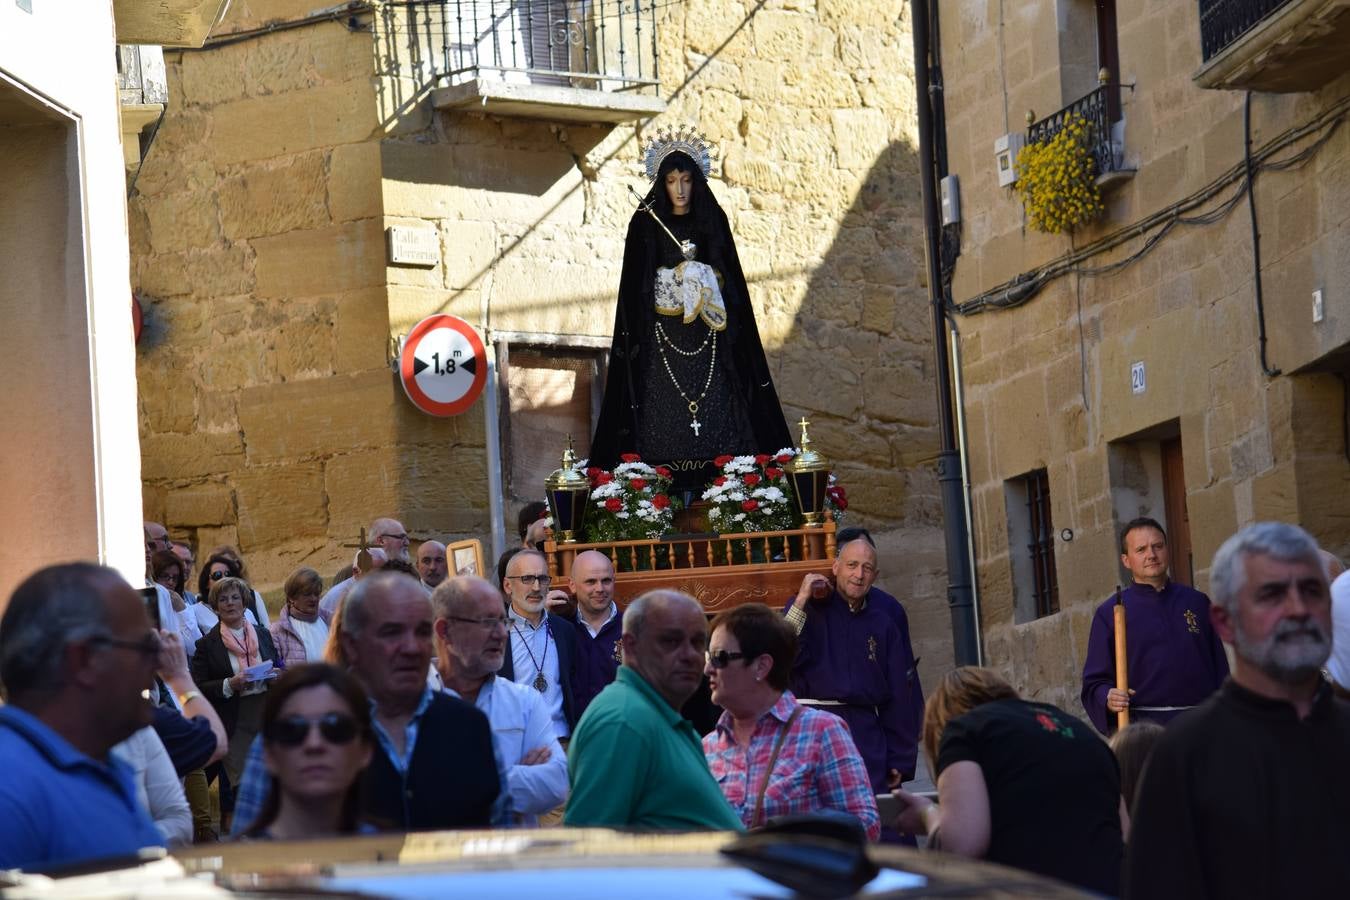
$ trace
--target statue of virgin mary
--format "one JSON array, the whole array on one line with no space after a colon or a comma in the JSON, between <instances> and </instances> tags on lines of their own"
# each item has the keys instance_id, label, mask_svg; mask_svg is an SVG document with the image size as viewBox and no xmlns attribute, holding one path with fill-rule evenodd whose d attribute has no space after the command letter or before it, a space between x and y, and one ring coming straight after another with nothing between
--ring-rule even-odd
<instances>
[{"instance_id":1,"label":"statue of virgin mary","mask_svg":"<svg viewBox=\"0 0 1350 900\"><path fill-rule=\"evenodd\" d=\"M718 474L711 459L724 454L774 453L792 444L764 354L728 220L708 186L714 149L696 132L682 129L659 134L645 148L644 161L652 186L628 226L606 387L590 455L590 465L611 469L625 453L638 453L646 463L667 465L674 471L676 490L697 490Z\"/></svg>"}]
</instances>

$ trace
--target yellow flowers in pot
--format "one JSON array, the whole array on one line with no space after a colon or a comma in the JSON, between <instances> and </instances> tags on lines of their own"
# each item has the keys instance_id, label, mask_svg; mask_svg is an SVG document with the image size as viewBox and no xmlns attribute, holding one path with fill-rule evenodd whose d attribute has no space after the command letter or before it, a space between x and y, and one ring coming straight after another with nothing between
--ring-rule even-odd
<instances>
[{"instance_id":1,"label":"yellow flowers in pot","mask_svg":"<svg viewBox=\"0 0 1350 900\"><path fill-rule=\"evenodd\" d=\"M1104 210L1099 189L1095 180L1095 165L1090 149L1092 139L1087 120L1083 116L1071 113L1066 117L1062 128L1049 140L1042 143L1028 142L1018 154L1016 164L1018 179L1015 186L1021 197L1031 225L1036 230L1048 233L1065 233L1100 216Z\"/></svg>"}]
</instances>

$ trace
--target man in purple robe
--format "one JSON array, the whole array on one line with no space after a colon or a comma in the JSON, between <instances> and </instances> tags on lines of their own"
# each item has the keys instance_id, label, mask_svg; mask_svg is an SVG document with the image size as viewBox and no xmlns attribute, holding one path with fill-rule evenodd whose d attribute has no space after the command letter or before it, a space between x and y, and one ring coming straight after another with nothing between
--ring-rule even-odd
<instances>
[{"instance_id":1,"label":"man in purple robe","mask_svg":"<svg viewBox=\"0 0 1350 900\"><path fill-rule=\"evenodd\" d=\"M833 564L834 586L822 575L809 573L786 610L787 620L799 633L799 649L790 685L801 703L820 707L843 718L865 763L873 789L881 794L914 777L923 700L903 607L894 597L872 586L878 574L876 550L869 533L861 529L845 529L837 537L837 556Z\"/></svg>"},{"instance_id":2,"label":"man in purple robe","mask_svg":"<svg viewBox=\"0 0 1350 900\"><path fill-rule=\"evenodd\" d=\"M1121 536L1121 563L1130 571L1133 582L1121 595L1126 611L1128 693L1116 688L1114 611L1116 597L1109 598L1098 607L1092 619L1081 693L1082 703L1091 721L1104 735L1115 731L1116 713L1129 707L1132 720L1146 719L1164 723L1206 699L1220 687L1229 673L1227 657L1210 621L1210 601L1207 595L1168 579L1169 554L1164 528L1152 518L1138 518L1126 524Z\"/></svg>"}]
</instances>

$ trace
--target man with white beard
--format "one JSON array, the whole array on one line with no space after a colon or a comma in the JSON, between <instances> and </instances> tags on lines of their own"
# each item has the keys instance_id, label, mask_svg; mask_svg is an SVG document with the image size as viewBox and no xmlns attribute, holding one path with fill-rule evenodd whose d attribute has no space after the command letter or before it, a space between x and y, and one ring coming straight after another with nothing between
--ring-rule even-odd
<instances>
[{"instance_id":1,"label":"man with white beard","mask_svg":"<svg viewBox=\"0 0 1350 900\"><path fill-rule=\"evenodd\" d=\"M1350 705L1336 698L1320 673L1332 646L1331 594L1315 540L1299 527L1267 521L1247 526L1220 546L1210 569L1211 617L1216 633L1234 649L1235 664L1230 677L1217 694L1173 722L1151 755L1134 806L1124 889L1127 897L1318 897L1342 895L1350 879L1350 856L1344 853L1350 790L1344 762L1350 758Z\"/></svg>"}]
</instances>

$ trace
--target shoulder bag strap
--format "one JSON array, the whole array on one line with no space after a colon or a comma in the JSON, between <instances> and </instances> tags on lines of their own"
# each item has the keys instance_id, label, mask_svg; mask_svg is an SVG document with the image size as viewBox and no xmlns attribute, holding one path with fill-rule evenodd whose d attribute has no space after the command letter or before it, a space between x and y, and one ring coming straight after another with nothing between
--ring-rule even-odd
<instances>
[{"instance_id":1,"label":"shoulder bag strap","mask_svg":"<svg viewBox=\"0 0 1350 900\"><path fill-rule=\"evenodd\" d=\"M776 762L780 755L784 743L791 729L803 710L803 706L797 706L787 721L776 742L766 768L757 797L754 813L751 822L751 827L757 827L762 824L763 804L765 796Z\"/></svg>"}]
</instances>

